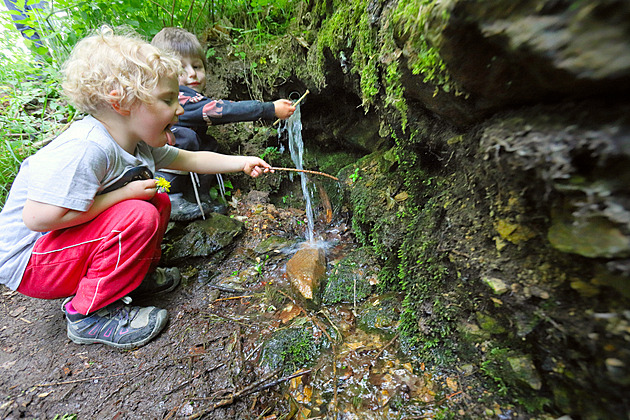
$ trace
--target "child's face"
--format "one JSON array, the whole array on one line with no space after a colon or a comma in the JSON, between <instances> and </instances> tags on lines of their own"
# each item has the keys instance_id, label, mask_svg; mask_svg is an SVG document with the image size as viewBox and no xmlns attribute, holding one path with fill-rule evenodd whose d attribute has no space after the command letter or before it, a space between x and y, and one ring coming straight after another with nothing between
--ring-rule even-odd
<instances>
[{"instance_id":1,"label":"child's face","mask_svg":"<svg viewBox=\"0 0 630 420\"><path fill-rule=\"evenodd\" d=\"M184 85L200 93L203 93L206 83L206 76L204 63L200 58L192 57L182 57L181 60L184 71L179 77L179 85Z\"/></svg>"},{"instance_id":2,"label":"child's face","mask_svg":"<svg viewBox=\"0 0 630 420\"><path fill-rule=\"evenodd\" d=\"M161 78L157 86L153 91L154 102L146 103L139 101L130 108L130 128L138 138L153 147L162 147L170 140L174 144L174 137L170 129L173 124L177 123L179 115L183 115L184 111L178 101L178 94L179 92L177 80L173 77L169 78Z\"/></svg>"}]
</instances>

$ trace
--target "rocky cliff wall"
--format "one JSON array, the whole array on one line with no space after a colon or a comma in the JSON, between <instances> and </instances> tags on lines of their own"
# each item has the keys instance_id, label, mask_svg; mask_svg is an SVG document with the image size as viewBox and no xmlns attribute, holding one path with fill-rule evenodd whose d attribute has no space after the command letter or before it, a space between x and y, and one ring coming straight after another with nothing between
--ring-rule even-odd
<instances>
[{"instance_id":1,"label":"rocky cliff wall","mask_svg":"<svg viewBox=\"0 0 630 420\"><path fill-rule=\"evenodd\" d=\"M366 156L341 172L357 238L376 252L381 262L380 286L405 294L400 330L406 338L407 352L421 360L460 370L464 377L481 379L492 392L534 413L566 414L584 419L627 418L630 413L630 146L630 4L616 1L387 1L370 0L345 3L316 2L310 5L312 44L300 47L309 72L298 77L313 93L303 111L305 129L314 149L361 151Z\"/></svg>"}]
</instances>

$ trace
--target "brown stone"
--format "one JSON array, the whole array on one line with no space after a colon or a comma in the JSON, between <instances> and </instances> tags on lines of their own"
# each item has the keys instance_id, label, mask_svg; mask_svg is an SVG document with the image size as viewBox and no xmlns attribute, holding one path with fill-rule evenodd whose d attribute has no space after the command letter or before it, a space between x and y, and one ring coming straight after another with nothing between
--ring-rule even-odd
<instances>
[{"instance_id":1,"label":"brown stone","mask_svg":"<svg viewBox=\"0 0 630 420\"><path fill-rule=\"evenodd\" d=\"M291 283L300 293L305 299L313 299L314 292L318 287L320 281L324 278L326 270L326 258L324 250L320 248L308 247L301 248L287 263L286 268L286 273Z\"/></svg>"}]
</instances>

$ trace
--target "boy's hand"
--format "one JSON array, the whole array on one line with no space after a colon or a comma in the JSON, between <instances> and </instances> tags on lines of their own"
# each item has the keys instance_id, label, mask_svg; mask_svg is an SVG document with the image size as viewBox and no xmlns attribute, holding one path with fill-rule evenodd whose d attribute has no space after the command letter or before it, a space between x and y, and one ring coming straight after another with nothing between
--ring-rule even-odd
<instances>
[{"instance_id":1,"label":"boy's hand","mask_svg":"<svg viewBox=\"0 0 630 420\"><path fill-rule=\"evenodd\" d=\"M147 180L139 180L130 182L120 189L125 189L125 193L127 194L127 199L133 199L148 200L152 199L155 195L158 189L157 184L155 179L149 179Z\"/></svg>"},{"instance_id":2,"label":"boy's hand","mask_svg":"<svg viewBox=\"0 0 630 420\"><path fill-rule=\"evenodd\" d=\"M275 112L276 117L283 120L289 118L295 111L295 107L290 100L283 99L279 99L274 102L274 106Z\"/></svg>"},{"instance_id":3,"label":"boy's hand","mask_svg":"<svg viewBox=\"0 0 630 420\"><path fill-rule=\"evenodd\" d=\"M244 172L252 177L257 177L263 173L269 172L273 172L270 165L262 159L255 157L246 157L246 160L244 164L243 171Z\"/></svg>"}]
</instances>

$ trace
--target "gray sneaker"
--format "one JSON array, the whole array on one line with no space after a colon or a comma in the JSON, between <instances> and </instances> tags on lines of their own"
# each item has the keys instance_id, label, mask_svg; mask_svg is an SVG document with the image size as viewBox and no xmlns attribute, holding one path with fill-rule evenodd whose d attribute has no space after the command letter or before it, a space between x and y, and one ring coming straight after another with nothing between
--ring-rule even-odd
<instances>
[{"instance_id":1,"label":"gray sneaker","mask_svg":"<svg viewBox=\"0 0 630 420\"><path fill-rule=\"evenodd\" d=\"M131 297L136 298L171 292L181 283L181 275L179 269L176 267L166 268L158 267L155 271L147 275L138 288L129 294Z\"/></svg>"},{"instance_id":2,"label":"gray sneaker","mask_svg":"<svg viewBox=\"0 0 630 420\"><path fill-rule=\"evenodd\" d=\"M133 349L144 345L156 336L166 325L168 318L167 310L157 308L152 306L147 307L129 306L131 299L127 298L107 306L90 315L72 314L66 310L66 304L72 298L67 298L62 307L67 319L67 335L74 342L78 344L92 344L97 343L104 344L121 349Z\"/></svg>"}]
</instances>

